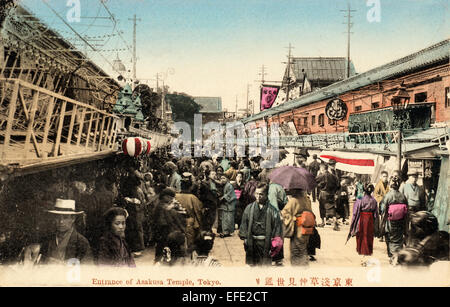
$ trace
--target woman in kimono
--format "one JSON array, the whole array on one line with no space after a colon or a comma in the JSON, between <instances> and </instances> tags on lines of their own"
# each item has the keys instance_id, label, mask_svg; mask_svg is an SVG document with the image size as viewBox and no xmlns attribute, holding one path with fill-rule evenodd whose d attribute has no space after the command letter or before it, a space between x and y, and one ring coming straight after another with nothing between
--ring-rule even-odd
<instances>
[{"instance_id":1,"label":"woman in kimono","mask_svg":"<svg viewBox=\"0 0 450 307\"><path fill-rule=\"evenodd\" d=\"M221 233L219 233L220 237L226 237L231 236L235 229L235 224L234 217L236 208L237 200L233 185L226 179L226 181L223 186L223 196L219 197L221 213L222 218L221 219ZM218 176L221 175L220 171L219 169ZM226 177L222 176L221 179L222 180Z\"/></svg>"},{"instance_id":2,"label":"woman in kimono","mask_svg":"<svg viewBox=\"0 0 450 307\"><path fill-rule=\"evenodd\" d=\"M386 238L388 257L389 255L391 264L393 263L394 257L403 247L404 243L406 222L406 212L402 218L397 217L395 220L389 218L389 211L390 206L397 206L402 205L407 206L407 199L399 190L401 180L396 175L392 180L389 192L385 195L380 203L381 219L380 230L385 232L387 234Z\"/></svg>"},{"instance_id":3,"label":"woman in kimono","mask_svg":"<svg viewBox=\"0 0 450 307\"><path fill-rule=\"evenodd\" d=\"M218 208L217 231L220 237L226 237L230 236L234 231L234 216L236 207L237 199L234 190L233 186L224 175L223 167L218 166L215 172L210 172L210 185L211 189L217 195L218 199Z\"/></svg>"},{"instance_id":4,"label":"woman in kimono","mask_svg":"<svg viewBox=\"0 0 450 307\"><path fill-rule=\"evenodd\" d=\"M239 227L241 221L244 208L240 200L240 197L242 192L244 188L244 184L243 180L244 176L243 172L239 171L236 176L235 181L230 181L233 186L235 194L237 199L235 213L235 222Z\"/></svg>"},{"instance_id":5,"label":"woman in kimono","mask_svg":"<svg viewBox=\"0 0 450 307\"><path fill-rule=\"evenodd\" d=\"M362 256L361 265L365 266L366 264L365 256L369 256L373 254L374 227L378 220L378 205L372 194L374 187L371 183L365 183L363 187L364 195L361 199L357 199L353 207L353 213L349 236L356 236L357 250L358 254Z\"/></svg>"},{"instance_id":6,"label":"woman in kimono","mask_svg":"<svg viewBox=\"0 0 450 307\"><path fill-rule=\"evenodd\" d=\"M121 266L136 267L133 256L126 242L125 237L126 219L128 218L128 214L126 210L120 207L112 207L106 211L104 215L105 231L103 235L100 239L99 245L98 262L99 265L116 266L123 267Z\"/></svg>"}]
</instances>

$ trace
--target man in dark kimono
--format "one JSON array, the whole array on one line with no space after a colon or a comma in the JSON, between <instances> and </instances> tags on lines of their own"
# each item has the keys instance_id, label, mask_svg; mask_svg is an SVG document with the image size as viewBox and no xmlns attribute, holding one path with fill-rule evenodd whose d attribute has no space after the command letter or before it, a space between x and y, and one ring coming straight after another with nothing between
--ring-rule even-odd
<instances>
[{"instance_id":1,"label":"man in dark kimono","mask_svg":"<svg viewBox=\"0 0 450 307\"><path fill-rule=\"evenodd\" d=\"M71 261L78 261L82 264L93 264L93 258L89 242L85 237L77 232L74 226L76 216L82 214L82 211L75 211L75 201L73 200L57 199L53 209L47 212L52 213L55 224L55 232L43 238L39 247L39 252L35 252L35 254L42 254L41 262L45 264L61 264L65 265Z\"/></svg>"},{"instance_id":2,"label":"man in dark kimono","mask_svg":"<svg viewBox=\"0 0 450 307\"><path fill-rule=\"evenodd\" d=\"M282 238L282 225L280 216L278 210L271 205L268 200L268 186L262 183L257 186L255 193L256 201L247 206L243 214L242 220L239 232L239 236L244 242L244 246L246 253L246 264L252 266L271 265L272 259L271 250L272 240L276 237Z\"/></svg>"},{"instance_id":3,"label":"man in dark kimono","mask_svg":"<svg viewBox=\"0 0 450 307\"><path fill-rule=\"evenodd\" d=\"M317 177L318 172L320 168L320 164L317 159L317 155L315 153L313 156L313 160L308 166L308 170L311 171L309 172L315 176L313 177ZM312 194L313 198L313 202L316 202L316 200L318 197L318 192L317 187L313 189Z\"/></svg>"},{"instance_id":4,"label":"man in dark kimono","mask_svg":"<svg viewBox=\"0 0 450 307\"><path fill-rule=\"evenodd\" d=\"M321 209L322 224L317 225L320 227L324 227L324 219L332 219L334 226L333 230L339 231L336 215L336 202L335 197L337 192L340 188L340 184L337 176L332 172L333 166L337 163L333 160L330 160L329 165L328 171L325 171L316 178L316 180L318 183L318 189L320 190L319 197L319 205Z\"/></svg>"},{"instance_id":5,"label":"man in dark kimono","mask_svg":"<svg viewBox=\"0 0 450 307\"><path fill-rule=\"evenodd\" d=\"M218 202L218 195L216 190L211 190L211 179L209 178L210 172L208 169L204 174L200 175L200 179L198 183L198 188L196 193L194 193L202 203L204 212L202 218L203 230L212 231L212 227L215 221L217 214Z\"/></svg>"},{"instance_id":6,"label":"man in dark kimono","mask_svg":"<svg viewBox=\"0 0 450 307\"><path fill-rule=\"evenodd\" d=\"M181 188L182 192L176 194L175 198L187 212L186 221L186 238L188 250L188 254L193 251L194 240L198 235L203 227L202 222L202 217L203 205L199 199L194 195L190 191L192 184L192 173L186 172L182 174Z\"/></svg>"},{"instance_id":7,"label":"man in dark kimono","mask_svg":"<svg viewBox=\"0 0 450 307\"><path fill-rule=\"evenodd\" d=\"M152 214L153 221L152 226L154 230L155 246L155 263L160 261L163 256L164 249L168 244L168 237L170 233L174 232L186 234L186 219L187 213L175 199L176 194L174 189L170 188L166 188L160 192L158 203L156 205Z\"/></svg>"}]
</instances>

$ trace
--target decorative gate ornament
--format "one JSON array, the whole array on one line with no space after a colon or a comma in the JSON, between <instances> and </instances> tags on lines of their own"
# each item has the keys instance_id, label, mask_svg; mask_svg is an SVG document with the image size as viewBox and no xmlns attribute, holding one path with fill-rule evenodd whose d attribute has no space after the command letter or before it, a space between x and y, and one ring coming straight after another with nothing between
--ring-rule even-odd
<instances>
[{"instance_id":1,"label":"decorative gate ornament","mask_svg":"<svg viewBox=\"0 0 450 307\"><path fill-rule=\"evenodd\" d=\"M345 118L347 114L348 110L347 106L344 101L338 98L329 101L326 106L325 111L325 113L329 119L334 120L341 120Z\"/></svg>"}]
</instances>

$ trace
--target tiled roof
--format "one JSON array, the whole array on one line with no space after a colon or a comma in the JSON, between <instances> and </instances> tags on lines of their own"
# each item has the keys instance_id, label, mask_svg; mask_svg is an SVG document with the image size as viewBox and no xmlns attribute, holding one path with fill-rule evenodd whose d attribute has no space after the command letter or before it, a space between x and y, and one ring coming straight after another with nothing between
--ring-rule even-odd
<instances>
[{"instance_id":1,"label":"tiled roof","mask_svg":"<svg viewBox=\"0 0 450 307\"><path fill-rule=\"evenodd\" d=\"M193 97L194 101L201 106L200 113L214 113L223 112L222 109L222 102L221 97Z\"/></svg>"},{"instance_id":2,"label":"tiled roof","mask_svg":"<svg viewBox=\"0 0 450 307\"><path fill-rule=\"evenodd\" d=\"M291 72L298 81L303 80L305 74L309 81L316 82L322 82L327 83L340 81L344 79L346 75L346 58L340 57L297 57L292 59ZM350 60L350 76L355 75L355 70L352 62ZM287 70L285 73L285 78L287 75Z\"/></svg>"},{"instance_id":3,"label":"tiled roof","mask_svg":"<svg viewBox=\"0 0 450 307\"><path fill-rule=\"evenodd\" d=\"M426 66L444 61L449 59L450 39L447 39L410 55L370 70L364 73L356 75L345 80L337 82L313 92L309 93L291 101L264 111L243 120L244 123L261 119L266 116L270 116L319 101L331 98L349 91L357 89L386 79L405 74Z\"/></svg>"}]
</instances>

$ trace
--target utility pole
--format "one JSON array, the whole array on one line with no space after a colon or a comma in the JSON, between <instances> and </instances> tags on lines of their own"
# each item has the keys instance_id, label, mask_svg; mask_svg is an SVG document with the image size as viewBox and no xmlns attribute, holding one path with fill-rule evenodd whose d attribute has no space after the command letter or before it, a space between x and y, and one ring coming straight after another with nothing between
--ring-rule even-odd
<instances>
[{"instance_id":1,"label":"utility pole","mask_svg":"<svg viewBox=\"0 0 450 307\"><path fill-rule=\"evenodd\" d=\"M137 60L136 51L136 35L137 21L141 21L141 19L140 18L136 18L136 14L135 13L133 19L128 19L133 21L133 56L132 60L133 64L132 73L132 87L133 91L135 87L136 75L136 64Z\"/></svg>"},{"instance_id":2,"label":"utility pole","mask_svg":"<svg viewBox=\"0 0 450 307\"><path fill-rule=\"evenodd\" d=\"M164 94L162 90L161 93L161 118L163 121L165 116L164 103ZM159 73L157 73L156 76L156 93L159 93ZM162 80L163 82L163 91L164 89L164 80Z\"/></svg>"},{"instance_id":3,"label":"utility pole","mask_svg":"<svg viewBox=\"0 0 450 307\"><path fill-rule=\"evenodd\" d=\"M350 35L354 33L350 31L353 24L351 21L352 16L353 17L351 14L352 12L356 12L356 10L351 10L350 3L348 3L348 5L347 10L341 10L341 12L343 12L347 13L347 15L343 17L347 18L347 22L343 24L347 24L347 68L346 77L349 78L350 76Z\"/></svg>"},{"instance_id":4,"label":"utility pole","mask_svg":"<svg viewBox=\"0 0 450 307\"><path fill-rule=\"evenodd\" d=\"M159 73L157 73L156 76L156 92L158 92L159 88Z\"/></svg>"},{"instance_id":5,"label":"utility pole","mask_svg":"<svg viewBox=\"0 0 450 307\"><path fill-rule=\"evenodd\" d=\"M247 104L246 111L246 116L249 116L250 112L249 107L249 91L250 85L251 84L247 83L247 95L246 100Z\"/></svg>"},{"instance_id":6,"label":"utility pole","mask_svg":"<svg viewBox=\"0 0 450 307\"><path fill-rule=\"evenodd\" d=\"M289 100L290 82L290 73L291 55L291 49L295 48L294 47L293 48L289 42L289 47L285 47L288 48L288 52L287 73L287 83L286 94L286 98L285 102L288 102Z\"/></svg>"},{"instance_id":7,"label":"utility pole","mask_svg":"<svg viewBox=\"0 0 450 307\"><path fill-rule=\"evenodd\" d=\"M237 94L236 96L236 100L235 111L234 115L235 113L234 118L237 119Z\"/></svg>"},{"instance_id":8,"label":"utility pole","mask_svg":"<svg viewBox=\"0 0 450 307\"><path fill-rule=\"evenodd\" d=\"M258 75L262 76L261 77L261 80L257 80L262 83L261 84L261 85L264 84L265 80L264 80L266 75L268 74L265 71L265 65L262 65L261 70L261 71Z\"/></svg>"},{"instance_id":9,"label":"utility pole","mask_svg":"<svg viewBox=\"0 0 450 307\"><path fill-rule=\"evenodd\" d=\"M164 122L165 118L165 83L163 78L162 83L163 84L162 87L161 97L162 109L162 119Z\"/></svg>"}]
</instances>

